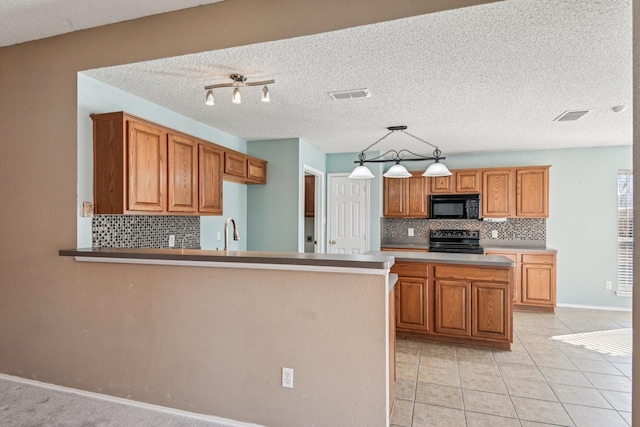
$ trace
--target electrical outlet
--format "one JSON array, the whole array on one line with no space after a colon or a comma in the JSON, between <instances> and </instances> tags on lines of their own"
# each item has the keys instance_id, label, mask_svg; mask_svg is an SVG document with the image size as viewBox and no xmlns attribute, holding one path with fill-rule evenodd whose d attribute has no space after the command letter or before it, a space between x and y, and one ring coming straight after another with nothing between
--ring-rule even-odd
<instances>
[{"instance_id":1,"label":"electrical outlet","mask_svg":"<svg viewBox=\"0 0 640 427\"><path fill-rule=\"evenodd\" d=\"M408 228L408 236L410 237L414 237L414 228Z\"/></svg>"},{"instance_id":2,"label":"electrical outlet","mask_svg":"<svg viewBox=\"0 0 640 427\"><path fill-rule=\"evenodd\" d=\"M218 242L221 241L221 233L219 232L217 232L216 237Z\"/></svg>"},{"instance_id":3,"label":"electrical outlet","mask_svg":"<svg viewBox=\"0 0 640 427\"><path fill-rule=\"evenodd\" d=\"M293 388L293 382L294 370L291 368L282 367L282 387L291 388Z\"/></svg>"},{"instance_id":4,"label":"electrical outlet","mask_svg":"<svg viewBox=\"0 0 640 427\"><path fill-rule=\"evenodd\" d=\"M605 285L606 290L611 290L612 288L612 283L611 281L607 281L606 280Z\"/></svg>"},{"instance_id":5,"label":"electrical outlet","mask_svg":"<svg viewBox=\"0 0 640 427\"><path fill-rule=\"evenodd\" d=\"M168 245L170 248L175 247L175 235L169 235L169 240Z\"/></svg>"},{"instance_id":6,"label":"electrical outlet","mask_svg":"<svg viewBox=\"0 0 640 427\"><path fill-rule=\"evenodd\" d=\"M491 237L495 239L496 238L498 238L498 231L496 230L492 230L491 233Z\"/></svg>"}]
</instances>

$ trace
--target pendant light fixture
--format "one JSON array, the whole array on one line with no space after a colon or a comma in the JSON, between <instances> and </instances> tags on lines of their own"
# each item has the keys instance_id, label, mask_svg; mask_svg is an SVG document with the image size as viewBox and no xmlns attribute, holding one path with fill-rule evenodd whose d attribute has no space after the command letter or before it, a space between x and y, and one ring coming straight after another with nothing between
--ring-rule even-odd
<instances>
[{"instance_id":1,"label":"pendant light fixture","mask_svg":"<svg viewBox=\"0 0 640 427\"><path fill-rule=\"evenodd\" d=\"M241 74L231 74L230 77L232 81L231 83L226 83L210 85L203 88L206 90L205 105L214 105L213 89L229 87L233 87L232 98L232 102L235 104L241 104L242 99L240 89L242 87L263 86L261 98L261 102L270 102L270 93L267 85L275 83L275 79L255 82L247 82L247 77Z\"/></svg>"},{"instance_id":2,"label":"pendant light fixture","mask_svg":"<svg viewBox=\"0 0 640 427\"><path fill-rule=\"evenodd\" d=\"M450 176L452 172L439 160L444 160L438 147L416 136L406 132L407 126L394 126L386 128L390 131L381 138L361 151L358 156L358 160L353 162L359 164L349 176L349 178L358 179L370 179L375 177L363 163L377 163L396 162L383 176L389 178L407 178L413 175L400 163L410 161L427 161L434 160L434 163L429 166L422 175L426 177ZM422 156L414 153L406 149L396 150L390 150L381 155L371 159L367 159L365 153L367 151L394 132L400 132L409 136L434 148L433 156ZM415 157L405 157L405 153L407 153Z\"/></svg>"}]
</instances>

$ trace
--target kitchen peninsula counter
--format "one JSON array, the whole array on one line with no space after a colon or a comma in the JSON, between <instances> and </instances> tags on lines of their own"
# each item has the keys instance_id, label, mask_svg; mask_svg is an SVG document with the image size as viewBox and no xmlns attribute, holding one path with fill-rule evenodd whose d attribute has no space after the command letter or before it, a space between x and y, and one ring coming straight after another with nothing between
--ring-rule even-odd
<instances>
[{"instance_id":1,"label":"kitchen peninsula counter","mask_svg":"<svg viewBox=\"0 0 640 427\"><path fill-rule=\"evenodd\" d=\"M394 261L394 257L387 253L380 252L362 255L321 254L309 253L253 251L232 251L189 249L120 248L79 248L58 251L60 256L73 256L77 261L146 263L153 264L207 266L207 263L227 263L229 267L238 266L242 267L242 264L258 264L266 266L286 265L286 269L293 266L308 267L325 267L366 269L388 271Z\"/></svg>"},{"instance_id":2,"label":"kitchen peninsula counter","mask_svg":"<svg viewBox=\"0 0 640 427\"><path fill-rule=\"evenodd\" d=\"M104 360L105 382L116 376L126 387L115 392L128 394L135 400L149 384L172 393L161 393L156 403L172 407L179 406L178 394L193 412L216 413L229 418L268 425L291 426L308 422L308 414L322 414L312 419L314 424L388 426L395 374L394 286L399 277L390 271L394 261L392 254L346 255L183 249L86 248L59 250L59 263L72 263L70 279L77 283L77 292L96 295L95 304L84 309L96 313L95 318L109 317L110 322L97 328L114 330L126 344L120 350L126 369L108 365L112 359ZM282 367L295 369L294 389L288 389L281 386ZM225 412L225 401L250 401L245 412ZM256 411L265 396L271 396L270 405L275 409L260 417L246 415ZM305 416L292 422L288 407L294 407ZM251 388L236 379L245 377L254 379ZM210 390L222 399L214 399L216 407L210 408ZM140 342L149 342L150 346L138 351Z\"/></svg>"}]
</instances>

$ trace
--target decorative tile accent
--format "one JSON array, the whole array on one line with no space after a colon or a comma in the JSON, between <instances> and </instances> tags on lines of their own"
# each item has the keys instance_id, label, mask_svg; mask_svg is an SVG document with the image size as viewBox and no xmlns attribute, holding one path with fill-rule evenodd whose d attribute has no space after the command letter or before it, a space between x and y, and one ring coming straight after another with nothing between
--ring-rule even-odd
<instances>
[{"instance_id":1,"label":"decorative tile accent","mask_svg":"<svg viewBox=\"0 0 640 427\"><path fill-rule=\"evenodd\" d=\"M498 239L513 240L546 240L546 220L543 218L510 218L505 222L494 223L475 220L433 220L417 218L381 218L381 238L399 238L406 237L408 228L414 228L416 237L428 237L430 229L447 229L480 230L480 239L492 239L491 230L498 230Z\"/></svg>"},{"instance_id":2,"label":"decorative tile accent","mask_svg":"<svg viewBox=\"0 0 640 427\"><path fill-rule=\"evenodd\" d=\"M168 248L169 235L175 235L175 248L182 248L183 238L187 235L194 235L198 240L189 237L185 241L184 248L199 248L200 230L200 218L196 216L164 216L142 215L95 215L92 219L92 243L94 247L141 248Z\"/></svg>"}]
</instances>

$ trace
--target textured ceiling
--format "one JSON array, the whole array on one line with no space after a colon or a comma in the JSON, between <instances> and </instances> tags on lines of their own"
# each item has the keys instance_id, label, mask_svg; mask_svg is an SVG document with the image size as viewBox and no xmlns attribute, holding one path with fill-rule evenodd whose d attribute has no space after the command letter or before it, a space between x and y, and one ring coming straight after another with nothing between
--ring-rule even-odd
<instances>
[{"instance_id":1,"label":"textured ceiling","mask_svg":"<svg viewBox=\"0 0 640 427\"><path fill-rule=\"evenodd\" d=\"M217 2L221 0L73 0L0 0L0 46L6 46L89 28L171 11L193 7Z\"/></svg>"},{"instance_id":2,"label":"textured ceiling","mask_svg":"<svg viewBox=\"0 0 640 427\"><path fill-rule=\"evenodd\" d=\"M298 137L326 152L357 152L384 135L388 126L407 125L409 132L439 146L446 153L617 145L632 144L632 19L631 0L511 0L316 35L142 63L87 71L87 75L246 140ZM275 78L269 104L259 102L260 87L243 88L243 104L232 104L230 88L215 89L216 106L205 106L203 86L230 81L227 76L235 72L247 75L251 80ZM432 149L405 136L396 133L379 144L376 149L407 148L427 155ZM372 97L345 101L333 101L326 92L368 87ZM574 123L553 121L565 110L590 109L590 113ZM621 104L629 108L616 114L610 108Z\"/></svg>"}]
</instances>

